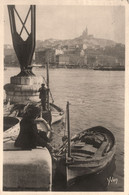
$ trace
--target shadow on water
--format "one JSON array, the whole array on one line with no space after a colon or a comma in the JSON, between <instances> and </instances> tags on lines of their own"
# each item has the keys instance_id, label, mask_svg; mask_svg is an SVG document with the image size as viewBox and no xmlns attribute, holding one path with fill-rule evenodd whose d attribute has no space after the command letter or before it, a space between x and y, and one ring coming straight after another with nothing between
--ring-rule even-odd
<instances>
[{"instance_id":1,"label":"shadow on water","mask_svg":"<svg viewBox=\"0 0 129 195\"><path fill-rule=\"evenodd\" d=\"M108 191L108 178L112 178L113 176L113 174L116 169L115 160L115 156L110 163L110 164L107 165L104 170L98 173L89 175L87 176L82 176L75 179L70 186L67 186L66 181L66 176L59 172L58 167L55 171L55 173L53 179L53 191Z\"/></svg>"}]
</instances>

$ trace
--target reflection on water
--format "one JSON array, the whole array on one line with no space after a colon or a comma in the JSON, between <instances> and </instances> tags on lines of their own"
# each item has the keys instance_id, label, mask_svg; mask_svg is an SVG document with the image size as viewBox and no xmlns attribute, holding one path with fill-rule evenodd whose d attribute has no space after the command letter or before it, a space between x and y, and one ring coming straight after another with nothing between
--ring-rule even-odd
<instances>
[{"instance_id":1,"label":"reflection on water","mask_svg":"<svg viewBox=\"0 0 129 195\"><path fill-rule=\"evenodd\" d=\"M107 191L108 186L111 185L117 185L117 178L114 178L114 171L116 170L115 157L114 157L111 162L107 166L104 170L98 173L89 175L87 176L82 176L77 178L68 186L67 186L66 182L66 178L62 173L61 174L57 168L55 175L53 179L53 191Z\"/></svg>"}]
</instances>

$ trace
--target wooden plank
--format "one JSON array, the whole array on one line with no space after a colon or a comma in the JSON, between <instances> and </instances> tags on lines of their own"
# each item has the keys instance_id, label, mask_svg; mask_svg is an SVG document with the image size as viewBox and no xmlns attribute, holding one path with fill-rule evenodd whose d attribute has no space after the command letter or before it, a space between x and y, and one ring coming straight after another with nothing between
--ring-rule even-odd
<instances>
[{"instance_id":1,"label":"wooden plank","mask_svg":"<svg viewBox=\"0 0 129 195\"><path fill-rule=\"evenodd\" d=\"M74 152L79 153L92 154L94 154L97 150L98 149L92 146L93 145L86 144L84 145L86 146L79 148L75 147L77 148L72 147L72 149L71 149L74 154Z\"/></svg>"},{"instance_id":2,"label":"wooden plank","mask_svg":"<svg viewBox=\"0 0 129 195\"><path fill-rule=\"evenodd\" d=\"M99 149L96 151L95 156L97 157L98 156L102 156L104 150L108 143L107 141L104 141L101 145Z\"/></svg>"}]
</instances>

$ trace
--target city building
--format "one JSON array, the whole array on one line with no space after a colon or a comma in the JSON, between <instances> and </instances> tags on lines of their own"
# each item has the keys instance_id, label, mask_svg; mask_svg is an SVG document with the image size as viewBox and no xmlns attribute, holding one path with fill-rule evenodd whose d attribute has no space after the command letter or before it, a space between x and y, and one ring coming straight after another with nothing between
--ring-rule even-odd
<instances>
[{"instance_id":1,"label":"city building","mask_svg":"<svg viewBox=\"0 0 129 195\"><path fill-rule=\"evenodd\" d=\"M55 50L54 50L50 48L48 49L43 48L39 50L37 49L35 52L35 64L40 64L45 67L45 65L48 61L51 65L54 65L56 61Z\"/></svg>"},{"instance_id":2,"label":"city building","mask_svg":"<svg viewBox=\"0 0 129 195\"><path fill-rule=\"evenodd\" d=\"M16 55L13 48L10 46L6 46L4 49L4 62L5 66L11 67L12 66L19 66L19 63Z\"/></svg>"},{"instance_id":3,"label":"city building","mask_svg":"<svg viewBox=\"0 0 129 195\"><path fill-rule=\"evenodd\" d=\"M56 63L57 67L62 67L70 65L69 64L69 56L64 54L65 55L56 55Z\"/></svg>"}]
</instances>

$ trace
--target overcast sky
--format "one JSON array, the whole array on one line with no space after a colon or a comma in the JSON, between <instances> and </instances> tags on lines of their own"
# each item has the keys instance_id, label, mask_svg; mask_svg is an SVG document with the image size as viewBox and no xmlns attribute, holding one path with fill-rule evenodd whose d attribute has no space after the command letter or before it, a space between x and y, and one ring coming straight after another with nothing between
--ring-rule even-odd
<instances>
[{"instance_id":1,"label":"overcast sky","mask_svg":"<svg viewBox=\"0 0 129 195\"><path fill-rule=\"evenodd\" d=\"M51 38L58 39L72 39L81 35L86 26L88 27L88 33L94 35L94 37L99 38L103 38L113 40L117 42L124 43L125 39L125 8L121 6L76 6L71 5L65 6L49 6L37 5L36 8L36 39L39 40L43 40ZM5 31L4 30L5 39L4 37L5 44L10 43L12 43L10 29L7 7L5 7L4 16L4 21ZM20 12L22 16L27 11L25 6L21 6Z\"/></svg>"}]
</instances>

